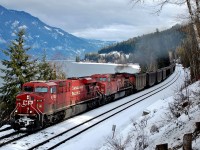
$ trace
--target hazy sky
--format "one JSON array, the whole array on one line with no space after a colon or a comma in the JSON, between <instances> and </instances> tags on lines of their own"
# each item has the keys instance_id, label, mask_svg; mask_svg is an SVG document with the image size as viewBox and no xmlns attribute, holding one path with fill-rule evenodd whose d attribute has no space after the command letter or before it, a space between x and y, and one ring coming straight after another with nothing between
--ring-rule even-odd
<instances>
[{"instance_id":1,"label":"hazy sky","mask_svg":"<svg viewBox=\"0 0 200 150\"><path fill-rule=\"evenodd\" d=\"M177 15L184 13L187 11L184 7L169 5L163 8L162 12L158 15L155 14L154 4L147 4L142 6L142 4L138 4L134 6L129 0L0 0L0 5L1 5L9 9L20 10L25 11L38 18L42 21L51 26L58 27L70 33L80 37L88 38L92 39L109 40L114 40L121 41L133 37L156 31L156 27L160 30L166 29L181 21L177 19Z\"/></svg>"}]
</instances>

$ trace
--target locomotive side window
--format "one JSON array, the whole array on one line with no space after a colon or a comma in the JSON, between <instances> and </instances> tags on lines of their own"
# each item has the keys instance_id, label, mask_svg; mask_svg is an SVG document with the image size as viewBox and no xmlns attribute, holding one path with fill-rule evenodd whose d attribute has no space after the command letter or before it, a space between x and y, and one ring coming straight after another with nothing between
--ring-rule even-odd
<instances>
[{"instance_id":1,"label":"locomotive side window","mask_svg":"<svg viewBox=\"0 0 200 150\"><path fill-rule=\"evenodd\" d=\"M48 88L46 87L36 87L35 90L35 92L44 93L48 92Z\"/></svg>"},{"instance_id":2,"label":"locomotive side window","mask_svg":"<svg viewBox=\"0 0 200 150\"><path fill-rule=\"evenodd\" d=\"M33 87L29 86L24 86L24 88L23 88L25 92L33 92Z\"/></svg>"},{"instance_id":3,"label":"locomotive side window","mask_svg":"<svg viewBox=\"0 0 200 150\"><path fill-rule=\"evenodd\" d=\"M106 78L100 78L100 81L106 81Z\"/></svg>"},{"instance_id":4,"label":"locomotive side window","mask_svg":"<svg viewBox=\"0 0 200 150\"><path fill-rule=\"evenodd\" d=\"M52 93L56 93L56 87L54 86L55 87L51 87L50 92Z\"/></svg>"}]
</instances>

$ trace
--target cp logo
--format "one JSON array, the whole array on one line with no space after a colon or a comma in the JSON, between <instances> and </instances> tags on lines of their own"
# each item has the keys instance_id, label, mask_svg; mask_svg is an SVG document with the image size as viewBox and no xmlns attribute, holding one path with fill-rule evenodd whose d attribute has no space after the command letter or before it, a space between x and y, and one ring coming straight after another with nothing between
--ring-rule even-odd
<instances>
[{"instance_id":1,"label":"cp logo","mask_svg":"<svg viewBox=\"0 0 200 150\"><path fill-rule=\"evenodd\" d=\"M23 104L25 106L34 104L33 103L33 101L25 100L24 99Z\"/></svg>"}]
</instances>

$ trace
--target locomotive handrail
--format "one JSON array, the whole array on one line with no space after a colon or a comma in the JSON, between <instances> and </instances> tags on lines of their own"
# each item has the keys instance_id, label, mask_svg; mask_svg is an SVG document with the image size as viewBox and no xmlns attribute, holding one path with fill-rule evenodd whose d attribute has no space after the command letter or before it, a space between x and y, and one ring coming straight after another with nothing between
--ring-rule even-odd
<instances>
[{"instance_id":1,"label":"locomotive handrail","mask_svg":"<svg viewBox=\"0 0 200 150\"><path fill-rule=\"evenodd\" d=\"M12 119L12 116L16 110L19 106L20 105L19 102L13 111L12 111L10 115L10 119Z\"/></svg>"},{"instance_id":2,"label":"locomotive handrail","mask_svg":"<svg viewBox=\"0 0 200 150\"><path fill-rule=\"evenodd\" d=\"M37 109L35 109L34 107L32 107L32 105L31 105L31 108L33 108L36 112L38 114L39 117L39 120L43 122L41 119L42 117L41 116L42 116L42 112L39 113L37 110ZM37 108L38 108L38 105ZM43 125L43 123L42 124ZM38 109L39 110L39 109ZM41 116L40 116L41 115Z\"/></svg>"}]
</instances>

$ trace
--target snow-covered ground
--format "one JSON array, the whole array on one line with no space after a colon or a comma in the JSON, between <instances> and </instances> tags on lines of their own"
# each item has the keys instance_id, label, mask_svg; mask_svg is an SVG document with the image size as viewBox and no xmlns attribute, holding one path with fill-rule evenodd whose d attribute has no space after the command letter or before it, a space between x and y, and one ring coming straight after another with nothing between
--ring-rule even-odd
<instances>
[{"instance_id":1,"label":"snow-covered ground","mask_svg":"<svg viewBox=\"0 0 200 150\"><path fill-rule=\"evenodd\" d=\"M87 131L72 139L58 147L55 149L61 150L65 149L84 150L109 150L107 149L113 150L114 148L108 143L112 143L114 141L118 141L117 143L123 144L125 140L127 141L125 150L133 150L138 141L142 140L140 137L144 137L143 140L147 141L148 146L145 150L151 150L155 149L155 144L169 143L169 148L177 145L181 143L183 135L194 131L195 122L199 120L200 108L196 105L199 100L192 91L199 92L199 82L194 83L188 87L190 96L190 100L194 103L190 106L189 113L189 117L183 113L178 119L170 118L169 107L168 107L170 102L171 104L174 100L175 94L184 82L185 78L185 73L181 66L177 66L175 73L162 83L151 88L122 99L113 103L104 106L70 119L45 130L37 134L24 138L19 141L9 145L0 149L14 150L25 149L29 148L33 144L39 142L44 139L46 139L72 126L90 118L98 114L115 106L117 106L124 102L139 96L157 88L165 84L170 81L175 77L176 80L175 83L165 89L157 94L150 97L145 100L138 103L132 107L112 117L108 120L103 122ZM197 150L200 146L200 139L197 139L196 142L193 142L193 148ZM112 137L112 126L116 124L116 132L113 141ZM144 110L151 113L145 116L141 116ZM153 125L158 129L153 132L151 129ZM58 139L54 141L55 143L62 139ZM129 134L130 140L126 140ZM39 149L46 149L44 147ZM181 92L184 94L185 91Z\"/></svg>"}]
</instances>

